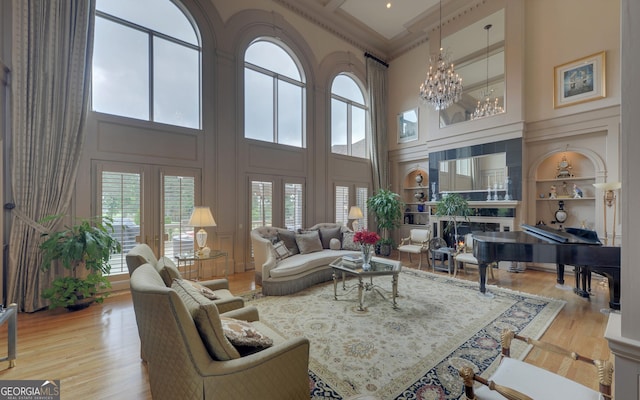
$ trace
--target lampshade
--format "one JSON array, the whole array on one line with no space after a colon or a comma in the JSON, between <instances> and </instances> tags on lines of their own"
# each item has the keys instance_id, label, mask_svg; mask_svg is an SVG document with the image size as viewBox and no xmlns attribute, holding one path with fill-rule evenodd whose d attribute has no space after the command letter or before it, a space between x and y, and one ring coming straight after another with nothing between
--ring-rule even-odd
<instances>
[{"instance_id":1,"label":"lampshade","mask_svg":"<svg viewBox=\"0 0 640 400\"><path fill-rule=\"evenodd\" d=\"M621 188L621 182L606 182L604 183L595 183L592 185L598 189L599 189L607 191L610 190L617 190Z\"/></svg>"},{"instance_id":2,"label":"lampshade","mask_svg":"<svg viewBox=\"0 0 640 400\"><path fill-rule=\"evenodd\" d=\"M201 229L196 233L196 240L198 244L199 248L199 252L202 252L202 249L205 248L207 240L207 233L202 227L217 226L216 223L211 212L210 208L206 206L196 206L193 211L189 220L188 225L195 227L201 227Z\"/></svg>"},{"instance_id":3,"label":"lampshade","mask_svg":"<svg viewBox=\"0 0 640 400\"><path fill-rule=\"evenodd\" d=\"M361 209L357 206L351 206L350 209L348 216L349 219L361 219L363 218L363 214Z\"/></svg>"}]
</instances>

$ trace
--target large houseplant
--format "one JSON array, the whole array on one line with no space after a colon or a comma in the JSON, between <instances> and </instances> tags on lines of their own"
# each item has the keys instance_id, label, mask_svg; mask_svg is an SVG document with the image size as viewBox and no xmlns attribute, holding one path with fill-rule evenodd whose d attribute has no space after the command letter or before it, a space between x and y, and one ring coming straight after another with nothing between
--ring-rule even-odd
<instances>
[{"instance_id":1,"label":"large houseplant","mask_svg":"<svg viewBox=\"0 0 640 400\"><path fill-rule=\"evenodd\" d=\"M389 236L389 231L399 226L402 216L402 212L404 205L399 195L389 190L381 189L379 191L367 199L367 206L368 210L374 213L377 227L381 234L380 247L380 254L387 256L391 253L391 249L393 244L392 240Z\"/></svg>"},{"instance_id":2,"label":"large houseplant","mask_svg":"<svg viewBox=\"0 0 640 400\"><path fill-rule=\"evenodd\" d=\"M458 232L458 219L461 218L464 220L468 221L470 215L472 215L473 211L469 206L467 200L458 193L449 193L442 196L442 199L436 204L435 215L441 217L448 217L453 223L454 235L454 240L459 241ZM451 229L451 224L447 224L444 232L449 232Z\"/></svg>"},{"instance_id":3,"label":"large houseplant","mask_svg":"<svg viewBox=\"0 0 640 400\"><path fill-rule=\"evenodd\" d=\"M77 225L66 226L60 231L41 234L44 239L40 245L43 259L41 270L48 271L52 266L53 262L57 260L70 273L55 278L52 282L50 287L43 290L42 297L50 301L49 308L66 307L71 310L84 308L95 301L101 303L108 294L100 291L111 286L107 276L111 268L109 261L111 253L121 252L121 245L112 235L113 230L111 219L100 217L81 220ZM43 221L48 221L62 217L58 215L46 217Z\"/></svg>"}]
</instances>

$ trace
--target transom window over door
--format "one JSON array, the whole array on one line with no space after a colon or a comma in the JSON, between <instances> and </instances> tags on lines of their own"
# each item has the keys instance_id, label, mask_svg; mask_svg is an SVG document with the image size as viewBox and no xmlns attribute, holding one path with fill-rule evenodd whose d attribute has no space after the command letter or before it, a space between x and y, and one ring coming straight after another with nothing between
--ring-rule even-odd
<instances>
[{"instance_id":1,"label":"transom window over door","mask_svg":"<svg viewBox=\"0 0 640 400\"><path fill-rule=\"evenodd\" d=\"M250 44L245 53L245 61L244 92L245 98L244 117L244 134L246 138L299 147L305 147L305 83L301 67L290 51L283 45L263 39L259 39Z\"/></svg>"},{"instance_id":2,"label":"transom window over door","mask_svg":"<svg viewBox=\"0 0 640 400\"><path fill-rule=\"evenodd\" d=\"M368 158L367 152L366 117L366 107L364 103L364 96L360 88L353 78L345 74L340 74L335 77L332 85L331 106L331 145L332 153L346 155L363 158Z\"/></svg>"},{"instance_id":3,"label":"transom window over door","mask_svg":"<svg viewBox=\"0 0 640 400\"><path fill-rule=\"evenodd\" d=\"M197 32L185 13L171 0L97 0L96 8L92 79L92 109L97 112L197 129L201 127L201 46Z\"/></svg>"}]
</instances>

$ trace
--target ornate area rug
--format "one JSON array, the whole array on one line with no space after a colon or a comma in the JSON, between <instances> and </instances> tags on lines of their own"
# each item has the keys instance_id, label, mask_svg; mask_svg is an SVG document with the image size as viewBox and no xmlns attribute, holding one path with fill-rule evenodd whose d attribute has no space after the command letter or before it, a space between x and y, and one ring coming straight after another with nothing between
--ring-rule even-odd
<instances>
[{"instance_id":1,"label":"ornate area rug","mask_svg":"<svg viewBox=\"0 0 640 400\"><path fill-rule=\"evenodd\" d=\"M564 301L536 296L488 286L493 298L482 297L478 290L478 283L450 278L416 270L405 269L400 273L398 309L394 310L390 301L391 276L375 277L373 283L381 286L386 299L374 290L365 292L364 299L365 312L358 311L357 290L345 291L338 285L338 301L334 300L333 282L321 284L292 295L279 297L265 297L255 296L247 301L259 309L260 320L287 338L305 336L311 343L309 372L312 399L343 399L359 395L368 395L381 400L394 399L457 399L463 395L462 383L457 371L462 365L468 365L487 377L496 366L495 362L500 352L500 332L504 327L534 338L541 336L564 305ZM529 348L514 341L511 353L513 357L524 357ZM346 284L353 285L358 281L352 277Z\"/></svg>"}]
</instances>

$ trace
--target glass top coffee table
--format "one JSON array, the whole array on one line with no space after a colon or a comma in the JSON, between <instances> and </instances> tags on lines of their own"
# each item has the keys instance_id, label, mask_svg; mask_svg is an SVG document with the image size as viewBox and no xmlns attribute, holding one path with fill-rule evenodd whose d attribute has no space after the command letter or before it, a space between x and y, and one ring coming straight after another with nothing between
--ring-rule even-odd
<instances>
[{"instance_id":1,"label":"glass top coffee table","mask_svg":"<svg viewBox=\"0 0 640 400\"><path fill-rule=\"evenodd\" d=\"M363 295L365 290L368 291L375 289L384 299L384 294L379 289L383 289L373 283L373 277L380 276L392 276L392 300L394 309L398 309L396 298L398 297L397 290L399 273L402 267L401 262L377 257L373 257L371 263L371 268L368 270L363 270L362 266L355 266L347 262L343 262L342 257L335 260L329 265L333 268L334 296L334 300L338 299L337 289L338 277L338 273L341 273L343 290L348 290L345 280L346 274L358 277L358 311L366 311L363 305ZM369 283L363 280L369 277Z\"/></svg>"}]
</instances>

